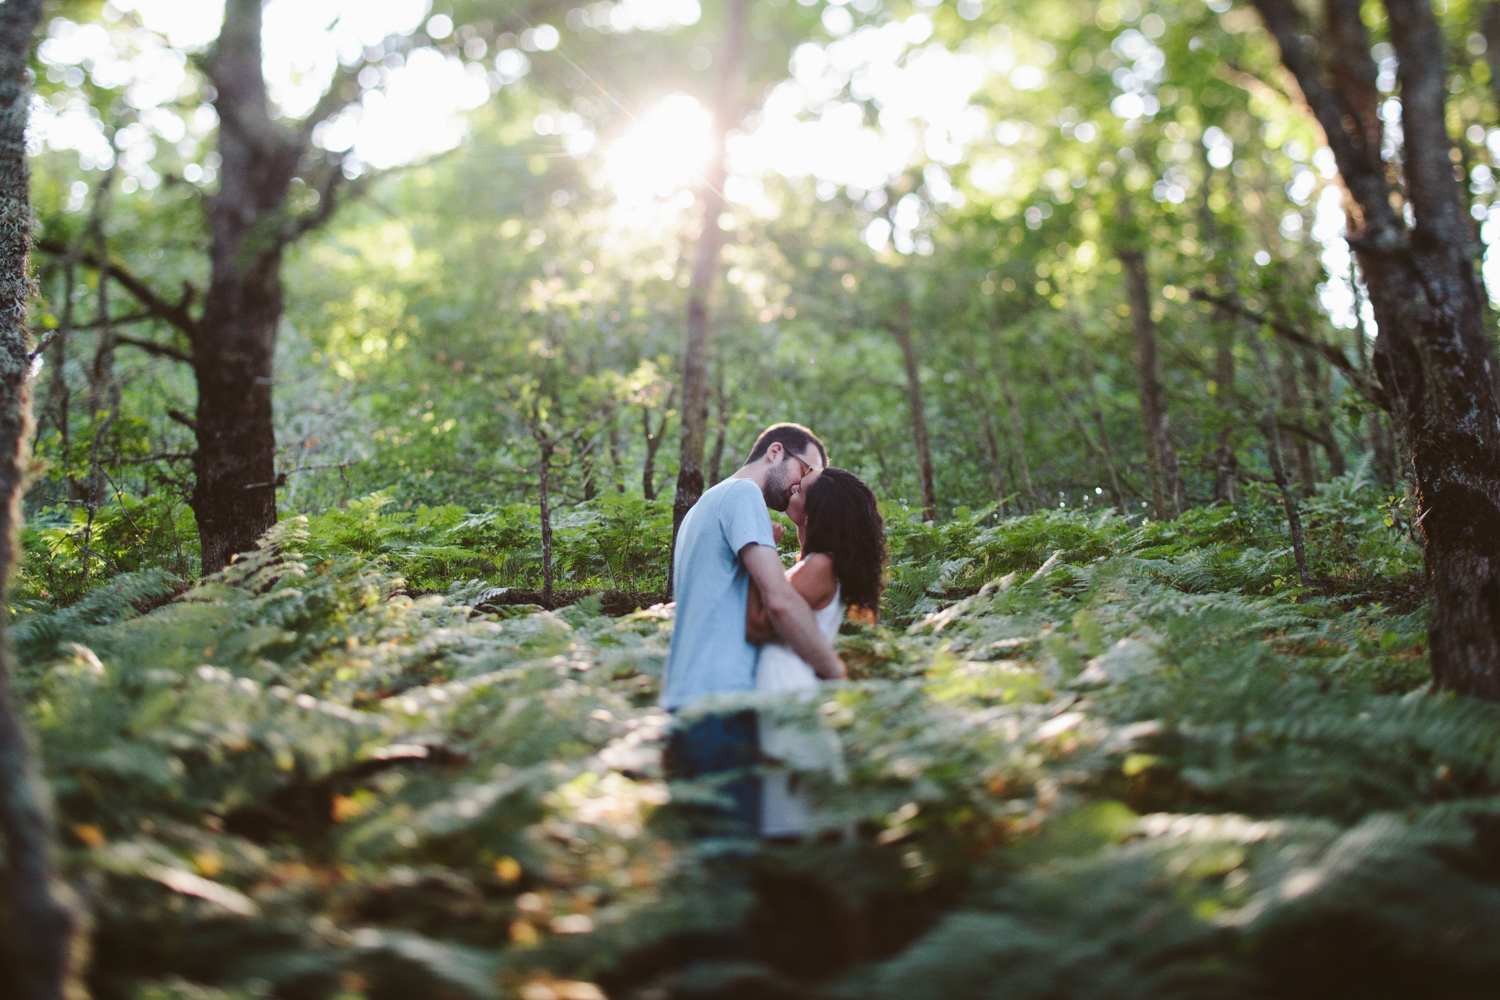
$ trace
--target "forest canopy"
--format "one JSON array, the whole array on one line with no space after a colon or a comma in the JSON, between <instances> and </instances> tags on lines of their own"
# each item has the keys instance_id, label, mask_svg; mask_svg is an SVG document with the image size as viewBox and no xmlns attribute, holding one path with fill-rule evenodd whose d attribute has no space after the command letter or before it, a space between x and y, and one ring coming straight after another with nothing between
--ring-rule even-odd
<instances>
[{"instance_id":1,"label":"forest canopy","mask_svg":"<svg viewBox=\"0 0 1500 1000\"><path fill-rule=\"evenodd\" d=\"M0 16L13 169L1 162L0 268L27 252L17 204L32 213L29 270L0 275L0 310L16 313L0 386L5 488L23 510L7 595L8 666L0 674L0 765L20 760L0 801L8 882L0 907L0 970L32 995L144 1000L688 997L1480 996L1498 972L1500 700L1500 227L1500 4L1487 0L145 0L9 0ZM807 425L879 498L889 559L878 616L844 622L836 646L851 674L807 700L750 696L732 704L839 738L848 773L802 775L824 835L716 854L685 818L713 783L667 781L659 693L674 622L673 540L701 493L739 471L760 431L782 420Z\"/></svg>"}]
</instances>

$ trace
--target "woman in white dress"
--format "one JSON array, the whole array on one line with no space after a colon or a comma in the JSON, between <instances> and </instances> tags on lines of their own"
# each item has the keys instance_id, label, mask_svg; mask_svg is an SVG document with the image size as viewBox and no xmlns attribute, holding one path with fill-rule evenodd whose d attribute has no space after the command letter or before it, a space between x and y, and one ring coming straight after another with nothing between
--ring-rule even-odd
<instances>
[{"instance_id":1,"label":"woman in white dress","mask_svg":"<svg viewBox=\"0 0 1500 1000\"><path fill-rule=\"evenodd\" d=\"M801 546L800 560L787 571L788 578L813 610L815 621L831 642L837 634L847 606L872 623L880 598L885 551L883 525L873 493L854 474L831 466L806 477L792 493L786 513L796 526ZM836 781L842 779L843 763L836 735L829 730L775 723L763 712L760 730L761 753L775 769L763 775L762 836L776 838L803 836L815 823L805 795L796 787L801 773L825 771ZM756 671L758 692L805 692L797 697L813 701L819 681L811 666L775 638L758 592L752 587L747 618L747 635L762 644Z\"/></svg>"}]
</instances>

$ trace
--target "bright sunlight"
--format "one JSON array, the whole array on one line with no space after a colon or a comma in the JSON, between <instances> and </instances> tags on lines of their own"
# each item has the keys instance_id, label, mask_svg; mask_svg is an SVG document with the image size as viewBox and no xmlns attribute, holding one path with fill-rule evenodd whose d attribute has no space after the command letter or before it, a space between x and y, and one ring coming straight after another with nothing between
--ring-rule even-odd
<instances>
[{"instance_id":1,"label":"bright sunlight","mask_svg":"<svg viewBox=\"0 0 1500 1000\"><path fill-rule=\"evenodd\" d=\"M711 134L712 116L695 98L684 94L672 94L646 111L608 151L605 169L608 180L621 202L635 205L656 198L665 198L698 182L712 155L713 145Z\"/></svg>"}]
</instances>

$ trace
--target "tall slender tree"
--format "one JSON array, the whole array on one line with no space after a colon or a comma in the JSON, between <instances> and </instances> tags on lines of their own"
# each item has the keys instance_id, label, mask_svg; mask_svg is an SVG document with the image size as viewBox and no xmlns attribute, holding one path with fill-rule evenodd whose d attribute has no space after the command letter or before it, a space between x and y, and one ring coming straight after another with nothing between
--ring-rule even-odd
<instances>
[{"instance_id":1,"label":"tall slender tree","mask_svg":"<svg viewBox=\"0 0 1500 1000\"><path fill-rule=\"evenodd\" d=\"M1410 450L1419 524L1433 599L1431 636L1434 678L1442 688L1500 701L1500 402L1494 377L1500 363L1491 331L1485 330L1483 297L1472 262L1471 230L1453 160L1454 145L1447 128L1448 50L1429 0L1385 0L1389 37L1398 59L1402 130L1399 156L1390 164L1381 157L1385 139L1375 65L1361 0L1324 0L1322 28L1311 26L1294 0L1253 0L1322 129L1352 201L1348 239L1363 273L1378 327L1373 366ZM1400 163L1404 205L1396 205L1392 175Z\"/></svg>"},{"instance_id":2,"label":"tall slender tree","mask_svg":"<svg viewBox=\"0 0 1500 1000\"><path fill-rule=\"evenodd\" d=\"M920 365L913 336L909 295L902 281L902 295L895 304L893 315L887 324L901 351L906 379L906 390L914 445L917 453L919 481L923 519L930 521L936 517L935 483L925 404L920 377Z\"/></svg>"},{"instance_id":3,"label":"tall slender tree","mask_svg":"<svg viewBox=\"0 0 1500 1000\"><path fill-rule=\"evenodd\" d=\"M1019 506L1025 512L1038 510L1039 501L1026 455L1024 422L1017 402L1010 374L1010 360L998 326L993 326L990 332L991 359L1005 408L1005 427L1009 437L1019 488Z\"/></svg>"},{"instance_id":4,"label":"tall slender tree","mask_svg":"<svg viewBox=\"0 0 1500 1000\"><path fill-rule=\"evenodd\" d=\"M0 596L15 564L31 429L30 349L26 319L33 287L29 267L32 224L26 140L29 107L28 64L42 8L41 0L10 0L0 5ZM52 861L53 826L47 794L11 679L13 664L4 618L0 615L0 830L4 839L4 886L10 933L8 960L14 976L5 993L20 1000L61 1000L68 968L72 917L61 896Z\"/></svg>"},{"instance_id":5,"label":"tall slender tree","mask_svg":"<svg viewBox=\"0 0 1500 1000\"><path fill-rule=\"evenodd\" d=\"M1154 515L1162 521L1180 513L1183 501L1183 485L1176 451L1171 439L1168 411L1158 369L1156 328L1151 312L1151 298L1144 251L1137 247L1126 247L1118 255L1123 267L1134 336L1136 359Z\"/></svg>"},{"instance_id":6,"label":"tall slender tree","mask_svg":"<svg viewBox=\"0 0 1500 1000\"><path fill-rule=\"evenodd\" d=\"M736 127L743 98L745 38L751 0L728 0L718 60L719 68L718 92L714 104L713 153L697 195L702 207L702 220L691 272L682 358L681 446L673 516L673 540L683 518L703 493L708 401L708 359L712 333L710 302L718 278L720 254L727 234L719 221L726 205L724 187L727 177L726 145L729 132Z\"/></svg>"}]
</instances>

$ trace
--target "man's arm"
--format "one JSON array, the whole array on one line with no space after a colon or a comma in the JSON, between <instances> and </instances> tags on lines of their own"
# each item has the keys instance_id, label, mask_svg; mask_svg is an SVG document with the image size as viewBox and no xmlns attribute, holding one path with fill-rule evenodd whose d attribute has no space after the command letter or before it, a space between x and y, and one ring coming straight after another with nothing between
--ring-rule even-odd
<instances>
[{"instance_id":1,"label":"man's arm","mask_svg":"<svg viewBox=\"0 0 1500 1000\"><path fill-rule=\"evenodd\" d=\"M825 680L843 679L848 676L845 667L815 623L810 607L786 577L784 565L775 549L752 542L740 550L739 556L759 589L767 612L777 633L790 649L810 665L818 677Z\"/></svg>"},{"instance_id":2,"label":"man's arm","mask_svg":"<svg viewBox=\"0 0 1500 1000\"><path fill-rule=\"evenodd\" d=\"M785 574L793 587L814 612L821 610L833 600L838 586L831 557L823 553L814 553ZM752 580L749 590L746 633L749 640L758 644L774 641L777 636L758 586Z\"/></svg>"}]
</instances>

